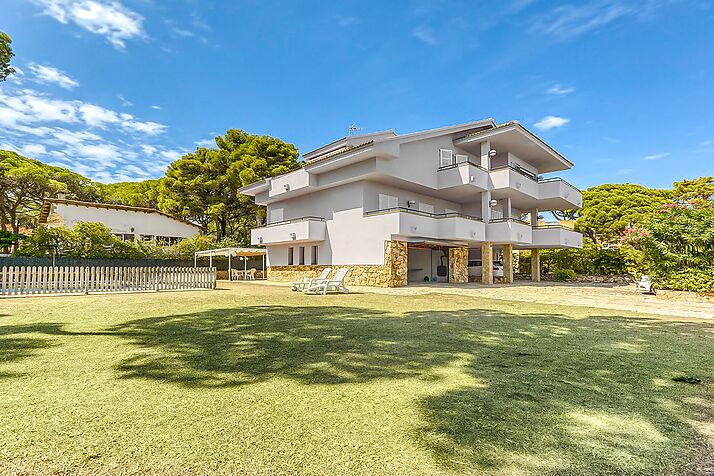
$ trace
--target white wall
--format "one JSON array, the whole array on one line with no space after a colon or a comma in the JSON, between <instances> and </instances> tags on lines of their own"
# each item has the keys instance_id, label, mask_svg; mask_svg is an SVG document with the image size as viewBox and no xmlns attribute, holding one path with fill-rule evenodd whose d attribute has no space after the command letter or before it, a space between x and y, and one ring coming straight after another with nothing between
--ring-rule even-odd
<instances>
[{"instance_id":1,"label":"white wall","mask_svg":"<svg viewBox=\"0 0 714 476\"><path fill-rule=\"evenodd\" d=\"M158 213L150 213L135 211L81 206L62 203L52 204L53 208L52 214L60 216L63 225L71 228L79 222L99 222L110 228L112 233L133 234L138 238L142 235L176 237L189 237L199 234L200 229ZM48 218L48 222L57 223L55 219Z\"/></svg>"}]
</instances>

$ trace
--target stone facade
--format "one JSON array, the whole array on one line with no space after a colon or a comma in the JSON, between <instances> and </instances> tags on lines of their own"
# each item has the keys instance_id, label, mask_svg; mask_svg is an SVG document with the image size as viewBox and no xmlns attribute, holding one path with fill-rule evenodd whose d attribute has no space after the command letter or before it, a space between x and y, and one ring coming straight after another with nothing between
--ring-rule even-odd
<instances>
[{"instance_id":1,"label":"stone facade","mask_svg":"<svg viewBox=\"0 0 714 476\"><path fill-rule=\"evenodd\" d=\"M513 261L513 244L504 244L502 253L503 259L503 282L509 284L513 283L514 266Z\"/></svg>"},{"instance_id":2,"label":"stone facade","mask_svg":"<svg viewBox=\"0 0 714 476\"><path fill-rule=\"evenodd\" d=\"M385 241L385 265L330 265L333 269L333 273L339 268L344 267L350 270L345 279L345 285L350 285L384 287L392 287L405 286L407 282L407 263L408 255L406 242L400 241ZM268 280L284 282L293 282L315 277L320 274L327 265L298 265L296 266L272 266L268 268Z\"/></svg>"},{"instance_id":3,"label":"stone facade","mask_svg":"<svg viewBox=\"0 0 714 476\"><path fill-rule=\"evenodd\" d=\"M449 248L449 283L466 283L469 281L468 270L468 248Z\"/></svg>"}]
</instances>

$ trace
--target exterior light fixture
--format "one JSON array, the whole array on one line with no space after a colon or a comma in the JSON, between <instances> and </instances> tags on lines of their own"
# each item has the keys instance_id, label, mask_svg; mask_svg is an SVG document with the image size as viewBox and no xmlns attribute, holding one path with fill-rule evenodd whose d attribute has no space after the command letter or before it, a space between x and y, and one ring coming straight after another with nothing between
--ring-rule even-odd
<instances>
[{"instance_id":1,"label":"exterior light fixture","mask_svg":"<svg viewBox=\"0 0 714 476\"><path fill-rule=\"evenodd\" d=\"M296 233L292 232L294 233L290 233L290 235L291 239L295 240L296 238Z\"/></svg>"},{"instance_id":2,"label":"exterior light fixture","mask_svg":"<svg viewBox=\"0 0 714 476\"><path fill-rule=\"evenodd\" d=\"M498 201L494 199L493 199L489 201L489 205L490 207L494 207L498 205Z\"/></svg>"},{"instance_id":3,"label":"exterior light fixture","mask_svg":"<svg viewBox=\"0 0 714 476\"><path fill-rule=\"evenodd\" d=\"M520 189L522 185L521 182L516 182L516 188L519 189Z\"/></svg>"},{"instance_id":4,"label":"exterior light fixture","mask_svg":"<svg viewBox=\"0 0 714 476\"><path fill-rule=\"evenodd\" d=\"M284 187L285 191L289 191L290 189L290 185L288 184L284 184Z\"/></svg>"},{"instance_id":5,"label":"exterior light fixture","mask_svg":"<svg viewBox=\"0 0 714 476\"><path fill-rule=\"evenodd\" d=\"M260 244L263 244L263 237L258 237L258 240Z\"/></svg>"},{"instance_id":6,"label":"exterior light fixture","mask_svg":"<svg viewBox=\"0 0 714 476\"><path fill-rule=\"evenodd\" d=\"M407 201L407 205L409 209L410 208L416 205L416 202L414 200L411 200Z\"/></svg>"},{"instance_id":7,"label":"exterior light fixture","mask_svg":"<svg viewBox=\"0 0 714 476\"><path fill-rule=\"evenodd\" d=\"M476 176L472 175L470 177L470 182L474 182L475 181L475 177Z\"/></svg>"},{"instance_id":8,"label":"exterior light fixture","mask_svg":"<svg viewBox=\"0 0 714 476\"><path fill-rule=\"evenodd\" d=\"M495 149L491 149L489 152L489 157L493 157L497 155L497 151Z\"/></svg>"}]
</instances>

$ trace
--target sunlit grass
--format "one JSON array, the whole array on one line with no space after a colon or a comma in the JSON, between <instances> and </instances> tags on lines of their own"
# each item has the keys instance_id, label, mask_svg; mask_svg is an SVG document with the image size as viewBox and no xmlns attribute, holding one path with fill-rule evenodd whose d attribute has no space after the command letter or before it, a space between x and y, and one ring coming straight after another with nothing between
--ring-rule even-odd
<instances>
[{"instance_id":1,"label":"sunlit grass","mask_svg":"<svg viewBox=\"0 0 714 476\"><path fill-rule=\"evenodd\" d=\"M606 310L486 300L449 295L401 296L363 294L307 297L282 288L240 284L229 291L0 300L0 471L99 473L386 474L676 474L696 471L708 464L707 438L713 438L714 400L714 322L629 315ZM682 375L702 379L699 385L671 380Z\"/></svg>"}]
</instances>

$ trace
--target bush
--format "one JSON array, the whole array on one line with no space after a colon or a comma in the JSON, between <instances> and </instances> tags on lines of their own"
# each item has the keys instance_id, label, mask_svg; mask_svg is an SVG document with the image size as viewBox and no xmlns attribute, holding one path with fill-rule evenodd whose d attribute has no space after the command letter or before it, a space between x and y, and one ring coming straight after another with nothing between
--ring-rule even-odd
<instances>
[{"instance_id":1,"label":"bush","mask_svg":"<svg viewBox=\"0 0 714 476\"><path fill-rule=\"evenodd\" d=\"M601 249L590 240L585 237L583 249L540 250L541 264L544 273L550 273L560 269L571 269L578 274L595 275L616 275L629 274L635 276L642 273L644 269L643 255L641 251L635 249L625 244L619 248ZM528 273L530 269L530 253L522 253L519 262L519 269Z\"/></svg>"},{"instance_id":2,"label":"bush","mask_svg":"<svg viewBox=\"0 0 714 476\"><path fill-rule=\"evenodd\" d=\"M570 269L559 269L554 271L554 279L561 282L568 281L576 281L577 276L574 270Z\"/></svg>"}]
</instances>

